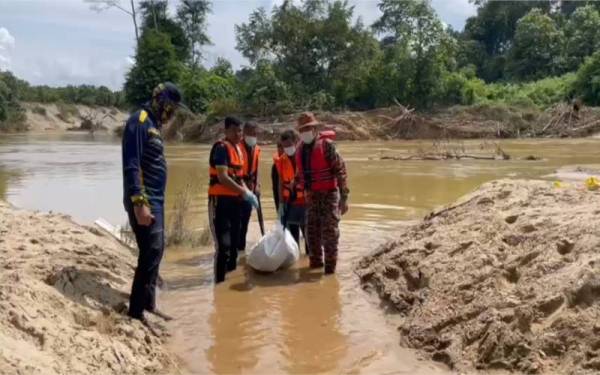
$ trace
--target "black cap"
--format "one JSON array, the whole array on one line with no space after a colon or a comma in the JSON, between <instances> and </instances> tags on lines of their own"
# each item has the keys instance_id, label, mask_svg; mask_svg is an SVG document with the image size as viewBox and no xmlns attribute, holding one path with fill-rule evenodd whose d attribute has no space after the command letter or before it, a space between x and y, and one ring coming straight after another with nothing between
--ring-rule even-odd
<instances>
[{"instance_id":1,"label":"black cap","mask_svg":"<svg viewBox=\"0 0 600 375\"><path fill-rule=\"evenodd\" d=\"M166 99L180 107L190 111L189 108L182 103L182 96L181 92L178 87L174 84L170 82L165 82L156 86L156 87L153 91L153 98Z\"/></svg>"}]
</instances>

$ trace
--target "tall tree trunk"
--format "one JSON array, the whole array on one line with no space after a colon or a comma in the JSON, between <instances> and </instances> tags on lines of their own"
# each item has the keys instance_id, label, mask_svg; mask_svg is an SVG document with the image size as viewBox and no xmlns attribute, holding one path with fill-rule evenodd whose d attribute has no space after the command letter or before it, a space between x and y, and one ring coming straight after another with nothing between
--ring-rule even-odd
<instances>
[{"instance_id":1,"label":"tall tree trunk","mask_svg":"<svg viewBox=\"0 0 600 375\"><path fill-rule=\"evenodd\" d=\"M132 12L131 13L133 21L135 31L136 43L136 47L139 46L139 34L137 22L135 7L134 0L131 0L131 8Z\"/></svg>"},{"instance_id":2,"label":"tall tree trunk","mask_svg":"<svg viewBox=\"0 0 600 375\"><path fill-rule=\"evenodd\" d=\"M156 6L153 0L151 0L151 5L153 17L154 26L155 30L159 31L158 30L157 18L156 11Z\"/></svg>"}]
</instances>

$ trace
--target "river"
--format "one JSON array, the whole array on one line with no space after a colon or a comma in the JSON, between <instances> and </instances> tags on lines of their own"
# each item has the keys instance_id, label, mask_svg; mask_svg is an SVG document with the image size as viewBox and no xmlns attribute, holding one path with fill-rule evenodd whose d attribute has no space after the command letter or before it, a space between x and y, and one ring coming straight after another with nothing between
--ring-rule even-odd
<instances>
[{"instance_id":1,"label":"river","mask_svg":"<svg viewBox=\"0 0 600 375\"><path fill-rule=\"evenodd\" d=\"M507 161L410 161L378 160L379 156L409 153L432 142L342 142L339 147L347 162L350 179L350 212L343 218L339 271L335 277L322 277L320 272L308 271L305 257L293 269L272 275L259 275L241 267L216 288L212 283L212 251L210 247L168 249L162 271L169 287L159 295L163 308L177 318L169 327L172 335L168 343L181 359L185 370L192 373L254 373L258 374L303 373L426 374L446 372L442 366L418 359L417 353L400 347L395 327L397 317L384 312L376 297L364 293L352 271L353 264L378 245L390 238L408 221L418 219L433 208L451 202L486 181L498 178L528 178L545 176L564 165L600 164L599 139L576 140L535 140L501 141L501 147L514 158ZM81 134L3 135L0 141L0 198L24 208L68 213L78 222L89 224L100 216L117 225L126 222L121 202L120 142L109 136ZM200 230L206 225L206 184L208 145L168 145L167 150L169 173L167 208L171 207L174 197L187 183L191 184L193 197L187 222L190 227ZM271 196L270 171L272 147L266 147L262 159L261 174L263 205L268 226L272 225L275 214ZM258 225L252 221L250 243L258 239ZM518 158L533 154L542 157L541 161L525 161ZM466 146L477 147L480 141L468 141Z\"/></svg>"}]
</instances>

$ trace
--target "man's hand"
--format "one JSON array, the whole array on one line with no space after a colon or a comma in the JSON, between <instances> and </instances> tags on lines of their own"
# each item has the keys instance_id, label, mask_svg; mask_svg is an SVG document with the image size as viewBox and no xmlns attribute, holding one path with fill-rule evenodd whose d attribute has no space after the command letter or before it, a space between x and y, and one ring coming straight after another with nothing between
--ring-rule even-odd
<instances>
[{"instance_id":1,"label":"man's hand","mask_svg":"<svg viewBox=\"0 0 600 375\"><path fill-rule=\"evenodd\" d=\"M258 205L258 200L256 196L253 192L249 190L245 190L244 194L243 195L243 199L251 204L254 208L258 208L259 204Z\"/></svg>"},{"instance_id":2,"label":"man's hand","mask_svg":"<svg viewBox=\"0 0 600 375\"><path fill-rule=\"evenodd\" d=\"M343 199L341 201L340 199L339 207L341 215L345 215L348 211L349 207L348 206L347 200Z\"/></svg>"},{"instance_id":3,"label":"man's hand","mask_svg":"<svg viewBox=\"0 0 600 375\"><path fill-rule=\"evenodd\" d=\"M153 223L154 217L151 213L150 208L146 205L138 205L134 206L134 212L138 225L143 226L149 226Z\"/></svg>"}]
</instances>

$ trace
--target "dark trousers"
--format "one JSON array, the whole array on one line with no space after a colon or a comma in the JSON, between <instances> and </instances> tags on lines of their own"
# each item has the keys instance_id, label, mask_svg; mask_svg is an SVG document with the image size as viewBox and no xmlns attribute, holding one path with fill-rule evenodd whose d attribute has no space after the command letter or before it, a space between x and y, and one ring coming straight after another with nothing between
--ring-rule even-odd
<instances>
[{"instance_id":1,"label":"dark trousers","mask_svg":"<svg viewBox=\"0 0 600 375\"><path fill-rule=\"evenodd\" d=\"M240 235L238 243L238 250L244 251L246 248L246 239L250 220L252 211L252 205L248 202L242 200L240 204Z\"/></svg>"},{"instance_id":2,"label":"dark trousers","mask_svg":"<svg viewBox=\"0 0 600 375\"><path fill-rule=\"evenodd\" d=\"M134 233L139 250L138 261L134 276L130 299L129 310L128 315L134 318L140 319L143 315L143 310L152 311L156 308L156 289L160 263L162 259L164 251L164 214L163 210L153 210L154 220L150 226L142 226L138 225L133 211L133 207L127 209L130 224Z\"/></svg>"},{"instance_id":3,"label":"dark trousers","mask_svg":"<svg viewBox=\"0 0 600 375\"><path fill-rule=\"evenodd\" d=\"M240 220L241 216L240 212L242 200L238 197L224 196L209 196L209 207L208 211L209 215L209 221L215 246L215 257L214 264L215 282L218 283L224 281L227 272L235 270L237 263L237 257L238 243L240 236Z\"/></svg>"}]
</instances>

